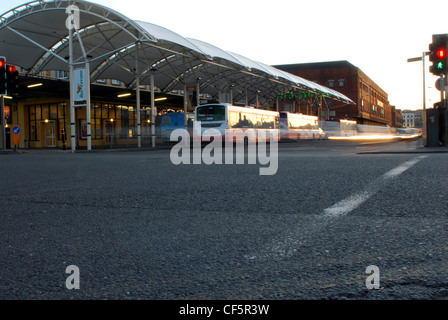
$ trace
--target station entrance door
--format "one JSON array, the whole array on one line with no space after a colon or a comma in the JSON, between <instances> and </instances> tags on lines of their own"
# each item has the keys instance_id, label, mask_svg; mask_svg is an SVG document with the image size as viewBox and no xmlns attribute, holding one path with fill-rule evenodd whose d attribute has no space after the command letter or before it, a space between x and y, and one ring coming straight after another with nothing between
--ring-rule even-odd
<instances>
[{"instance_id":1,"label":"station entrance door","mask_svg":"<svg viewBox=\"0 0 448 320\"><path fill-rule=\"evenodd\" d=\"M42 129L41 133L42 133L41 137L43 138L42 141L42 147L52 148L56 147L55 123L51 121L49 122L43 122L42 125Z\"/></svg>"}]
</instances>

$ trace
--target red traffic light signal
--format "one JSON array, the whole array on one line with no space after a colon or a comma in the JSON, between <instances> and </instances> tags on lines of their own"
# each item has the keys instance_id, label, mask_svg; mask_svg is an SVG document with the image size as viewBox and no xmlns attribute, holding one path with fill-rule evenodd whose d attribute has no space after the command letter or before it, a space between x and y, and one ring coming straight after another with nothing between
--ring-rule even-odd
<instances>
[{"instance_id":1,"label":"red traffic light signal","mask_svg":"<svg viewBox=\"0 0 448 320\"><path fill-rule=\"evenodd\" d=\"M18 81L19 73L16 67L12 65L7 65L7 87L8 95L14 95L18 93L18 88L19 86Z\"/></svg>"},{"instance_id":2,"label":"red traffic light signal","mask_svg":"<svg viewBox=\"0 0 448 320\"><path fill-rule=\"evenodd\" d=\"M430 72L436 75L442 75L448 73L448 34L442 34L438 35L433 35L433 42L428 46L431 52L430 57L430 61L434 64L430 68Z\"/></svg>"},{"instance_id":3,"label":"red traffic light signal","mask_svg":"<svg viewBox=\"0 0 448 320\"><path fill-rule=\"evenodd\" d=\"M6 64L6 60L4 57L0 57L0 95L6 95L7 93L7 87L6 89L7 81L7 75Z\"/></svg>"},{"instance_id":4,"label":"red traffic light signal","mask_svg":"<svg viewBox=\"0 0 448 320\"><path fill-rule=\"evenodd\" d=\"M441 59L442 60L447 58L447 49L445 48L438 48L435 53L435 55L437 59Z\"/></svg>"}]
</instances>

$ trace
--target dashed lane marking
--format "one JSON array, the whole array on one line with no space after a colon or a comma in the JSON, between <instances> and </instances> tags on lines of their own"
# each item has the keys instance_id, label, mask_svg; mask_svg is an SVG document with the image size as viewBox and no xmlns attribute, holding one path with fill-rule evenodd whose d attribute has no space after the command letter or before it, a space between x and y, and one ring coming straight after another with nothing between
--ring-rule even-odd
<instances>
[{"instance_id":1,"label":"dashed lane marking","mask_svg":"<svg viewBox=\"0 0 448 320\"><path fill-rule=\"evenodd\" d=\"M316 233L327 227L337 218L348 214L357 208L380 190L386 185L419 162L428 156L419 156L402 164L387 172L372 182L367 185L364 189L325 209L322 214L318 216L313 220L313 224L306 227L298 226L280 238L270 241L261 252L254 254L246 254L245 257L250 260L263 260L282 259L287 258L295 254L300 246L313 239Z\"/></svg>"}]
</instances>

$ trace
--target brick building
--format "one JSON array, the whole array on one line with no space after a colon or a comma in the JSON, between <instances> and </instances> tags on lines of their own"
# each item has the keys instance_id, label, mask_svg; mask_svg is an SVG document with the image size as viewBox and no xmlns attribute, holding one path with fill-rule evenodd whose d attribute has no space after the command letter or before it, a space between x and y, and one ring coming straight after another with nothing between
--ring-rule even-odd
<instances>
[{"instance_id":1,"label":"brick building","mask_svg":"<svg viewBox=\"0 0 448 320\"><path fill-rule=\"evenodd\" d=\"M387 93L361 70L347 61L333 61L329 62L324 62L297 64L279 65L274 67L333 89L345 95L357 104L353 105L343 104L338 104L333 101L327 100L325 104L329 111L326 117L330 118L349 119L356 120L359 124L384 126L388 125L401 127L400 119L397 120L397 115L401 114L395 111L395 107L390 105ZM298 106L292 111L306 113L305 107Z\"/></svg>"}]
</instances>

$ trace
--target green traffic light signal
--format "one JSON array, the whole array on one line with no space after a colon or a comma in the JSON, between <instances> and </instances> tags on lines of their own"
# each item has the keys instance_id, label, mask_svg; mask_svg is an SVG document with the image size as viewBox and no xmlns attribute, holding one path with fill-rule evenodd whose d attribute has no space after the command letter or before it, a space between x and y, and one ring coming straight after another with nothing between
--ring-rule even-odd
<instances>
[{"instance_id":1,"label":"green traffic light signal","mask_svg":"<svg viewBox=\"0 0 448 320\"><path fill-rule=\"evenodd\" d=\"M433 41L429 46L430 52L429 60L434 64L430 68L430 72L435 75L442 75L448 73L448 34L440 34L436 35L433 35Z\"/></svg>"}]
</instances>

